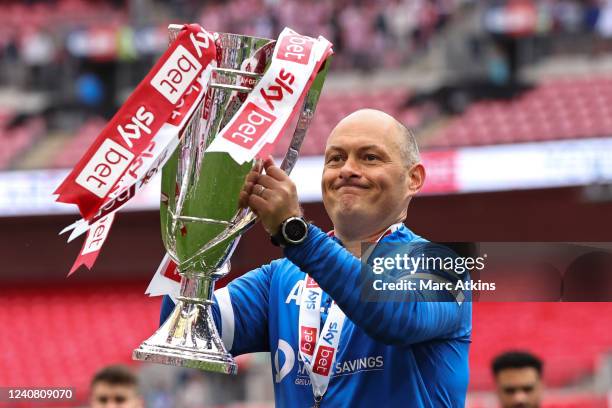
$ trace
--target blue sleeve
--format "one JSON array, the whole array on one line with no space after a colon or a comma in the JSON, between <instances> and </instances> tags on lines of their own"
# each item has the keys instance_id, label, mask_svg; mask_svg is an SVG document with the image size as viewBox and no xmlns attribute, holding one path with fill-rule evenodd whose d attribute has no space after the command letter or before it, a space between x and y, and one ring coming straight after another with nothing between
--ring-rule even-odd
<instances>
[{"instance_id":1,"label":"blue sleeve","mask_svg":"<svg viewBox=\"0 0 612 408\"><path fill-rule=\"evenodd\" d=\"M171 296L166 295L162 297L162 302L160 314L160 320L159 325L161 326L167 319L174 308L175 304L170 297ZM218 327L217 321L215 318L215 323Z\"/></svg>"},{"instance_id":2,"label":"blue sleeve","mask_svg":"<svg viewBox=\"0 0 612 408\"><path fill-rule=\"evenodd\" d=\"M268 319L270 276L274 266L274 262L251 271L234 280L224 288L219 289L214 292L212 310L214 321L228 351L233 355L237 355L254 352L269 351L268 330ZM165 296L162 305L160 320L160 324L166 320L175 306L169 297Z\"/></svg>"},{"instance_id":3,"label":"blue sleeve","mask_svg":"<svg viewBox=\"0 0 612 408\"><path fill-rule=\"evenodd\" d=\"M471 319L471 306L453 301L423 301L418 291L406 291L401 294L404 298L398 301L397 293L389 294L389 301L384 301L388 293L383 293L374 301L362 300L364 285L370 284L376 277L369 266L362 271L362 262L316 227L310 225L307 239L302 244L285 248L285 256L313 278L325 292L330 295L349 319L377 341L392 345L408 345L434 339L443 339L456 338L461 329L469 325L465 318Z\"/></svg>"}]
</instances>

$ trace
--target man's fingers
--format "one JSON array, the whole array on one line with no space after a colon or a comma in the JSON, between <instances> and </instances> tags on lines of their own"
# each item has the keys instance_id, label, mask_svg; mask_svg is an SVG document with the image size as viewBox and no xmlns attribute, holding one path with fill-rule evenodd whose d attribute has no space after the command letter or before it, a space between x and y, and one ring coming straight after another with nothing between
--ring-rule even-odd
<instances>
[{"instance_id":1,"label":"man's fingers","mask_svg":"<svg viewBox=\"0 0 612 408\"><path fill-rule=\"evenodd\" d=\"M247 194L251 194L254 186L257 183L255 182L246 182L243 187L242 191L246 192Z\"/></svg>"},{"instance_id":2,"label":"man's fingers","mask_svg":"<svg viewBox=\"0 0 612 408\"><path fill-rule=\"evenodd\" d=\"M261 173L264 167L264 161L261 159L256 159L255 164L253 168L253 171L256 171L257 173Z\"/></svg>"},{"instance_id":3,"label":"man's fingers","mask_svg":"<svg viewBox=\"0 0 612 408\"><path fill-rule=\"evenodd\" d=\"M249 194L245 191L244 190L239 193L239 198L238 202L239 208L245 208L248 206Z\"/></svg>"},{"instance_id":4,"label":"man's fingers","mask_svg":"<svg viewBox=\"0 0 612 408\"><path fill-rule=\"evenodd\" d=\"M255 183L260 175L261 174L252 170L247 175L245 179L245 183L252 182L250 183Z\"/></svg>"},{"instance_id":5,"label":"man's fingers","mask_svg":"<svg viewBox=\"0 0 612 408\"><path fill-rule=\"evenodd\" d=\"M247 174L245 178L245 183L256 183L257 179L261 174L263 169L263 161L259 159L257 159L253 167L251 169Z\"/></svg>"},{"instance_id":6,"label":"man's fingers","mask_svg":"<svg viewBox=\"0 0 612 408\"><path fill-rule=\"evenodd\" d=\"M248 206L252 209L255 214L259 215L260 212L265 210L266 209L268 204L267 204L266 200L259 196L254 194L251 194L248 198Z\"/></svg>"},{"instance_id":7,"label":"man's fingers","mask_svg":"<svg viewBox=\"0 0 612 408\"><path fill-rule=\"evenodd\" d=\"M281 187L279 181L268 175L261 175L258 179L256 184L260 184L268 189L277 189Z\"/></svg>"},{"instance_id":8,"label":"man's fingers","mask_svg":"<svg viewBox=\"0 0 612 408\"><path fill-rule=\"evenodd\" d=\"M271 166L275 166L275 163L272 157L273 156L268 156L267 158L262 161L263 169L266 169Z\"/></svg>"},{"instance_id":9,"label":"man's fingers","mask_svg":"<svg viewBox=\"0 0 612 408\"><path fill-rule=\"evenodd\" d=\"M263 164L266 174L272 177L277 180L282 181L289 179L288 175L276 165L271 157L267 158Z\"/></svg>"}]
</instances>

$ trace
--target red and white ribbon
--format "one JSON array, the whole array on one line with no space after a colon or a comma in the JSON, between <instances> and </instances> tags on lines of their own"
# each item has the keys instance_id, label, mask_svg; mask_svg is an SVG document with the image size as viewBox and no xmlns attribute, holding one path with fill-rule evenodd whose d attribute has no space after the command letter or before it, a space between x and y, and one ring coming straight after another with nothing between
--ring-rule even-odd
<instances>
[{"instance_id":1,"label":"red and white ribbon","mask_svg":"<svg viewBox=\"0 0 612 408\"><path fill-rule=\"evenodd\" d=\"M255 88L250 93L241 107L234 116L219 133L207 149L208 152L228 152L237 163L242 164L253 159L259 154L270 152L276 140L284 131L301 106L301 103L323 63L333 53L331 43L323 37L316 39L298 34L289 28L284 28L276 44L270 66Z\"/></svg>"},{"instance_id":2,"label":"red and white ribbon","mask_svg":"<svg viewBox=\"0 0 612 408\"><path fill-rule=\"evenodd\" d=\"M159 171L170 157L178 145L180 132L188 118L201 115L201 110L194 111L207 91L213 63L206 68L197 84L192 84L191 89L186 95L190 100L184 104L189 107L186 114L181 112L184 108L177 111L184 117L178 125L166 123L154 137L145 151L135 160L130 168L121 179L114 190L99 210L89 221L83 218L62 230L60 234L72 230L68 242L86 232L95 221L109 214L114 213L124 207Z\"/></svg>"},{"instance_id":3,"label":"red and white ribbon","mask_svg":"<svg viewBox=\"0 0 612 408\"><path fill-rule=\"evenodd\" d=\"M335 302L333 302L322 330L319 335L321 312L321 303L323 292L316 282L310 276L306 275L302 287L298 324L299 353L310 378L314 395L316 399L322 398L328 387L331 376L334 370L334 365L338 350L338 346L344 321L345 315ZM378 238L376 242L394 232L404 224L399 223L391 226Z\"/></svg>"},{"instance_id":4,"label":"red and white ribbon","mask_svg":"<svg viewBox=\"0 0 612 408\"><path fill-rule=\"evenodd\" d=\"M166 254L154 275L145 292L145 294L152 296L169 295L175 304L180 291L180 285L181 277L178 272L177 265L171 259L168 254Z\"/></svg>"},{"instance_id":5,"label":"red and white ribbon","mask_svg":"<svg viewBox=\"0 0 612 408\"><path fill-rule=\"evenodd\" d=\"M166 135L169 140L174 132L177 137L181 126L187 120L190 110L200 100L202 92L195 92L193 87L197 85L205 69L216 57L216 49L213 36L197 25L186 25L176 39L151 71L130 96L126 102L103 130L69 175L56 190L54 194L59 194L57 201L76 204L85 219L90 220L107 201L110 194L115 191L117 185L126 172L132 170L144 152L148 149L155 138L167 141L162 135Z\"/></svg>"},{"instance_id":6,"label":"red and white ribbon","mask_svg":"<svg viewBox=\"0 0 612 408\"><path fill-rule=\"evenodd\" d=\"M114 214L110 214L100 219L91 225L85 241L77 258L68 274L68 277L77 270L81 265L85 265L89 269L93 266L104 243L107 238L114 219Z\"/></svg>"},{"instance_id":7,"label":"red and white ribbon","mask_svg":"<svg viewBox=\"0 0 612 408\"><path fill-rule=\"evenodd\" d=\"M163 166L179 143L179 133L192 115L204 116L200 110L193 112L207 93L212 67L215 63L216 50L213 36L197 25L185 26L176 40L98 137L91 147L56 191L58 201L76 204L84 218L64 229L62 233L72 230L69 241L86 232L88 241L95 223L112 215L130 201L137 193ZM286 27L277 42L270 66L258 84L251 92L235 116L217 136L207 151L225 151L241 164L271 149L299 108L319 69L327 57L332 54L331 43L321 37L317 40L300 35ZM91 268L101 247L94 253L80 254L72 268L70 274L83 264ZM105 232L107 236L112 222L112 216Z\"/></svg>"},{"instance_id":8,"label":"red and white ribbon","mask_svg":"<svg viewBox=\"0 0 612 408\"><path fill-rule=\"evenodd\" d=\"M215 63L216 49L213 36L197 25L185 25L177 38L151 71L101 133L76 166L55 192L59 196L57 201L75 203L84 217L61 232L72 231L69 241L87 231L86 244L92 235L97 222L112 215L130 201L136 194L163 166L178 145L180 132L192 115L206 93L212 67ZM85 245L72 268L69 275L81 265L91 268L102 245L94 252L85 253ZM106 226L105 235L109 232L112 221Z\"/></svg>"}]
</instances>

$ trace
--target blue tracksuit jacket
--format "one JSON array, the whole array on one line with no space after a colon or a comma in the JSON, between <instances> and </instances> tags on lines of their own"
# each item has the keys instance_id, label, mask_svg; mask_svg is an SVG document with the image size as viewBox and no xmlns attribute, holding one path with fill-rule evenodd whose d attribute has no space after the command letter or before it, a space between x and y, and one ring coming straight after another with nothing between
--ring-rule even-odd
<instances>
[{"instance_id":1,"label":"blue tracksuit jacket","mask_svg":"<svg viewBox=\"0 0 612 408\"><path fill-rule=\"evenodd\" d=\"M385 292L378 293L374 301L364 301L364 289L379 277L368 268L362 269L361 261L343 248L337 239L330 237L312 224L307 239L302 244L285 249L285 258L273 261L234 280L226 287L215 291L213 312L216 325L229 352L234 355L265 351L271 352L276 407L312 407L313 395L308 375L298 355L298 317L300 296L306 271L324 291L322 302L322 328L332 297L346 315L332 376L321 407L464 407L468 381L468 355L471 333L471 300L469 292L462 292L464 301L458 302L451 297L442 301L423 301L428 297L417 291L407 291L393 297ZM385 244L411 244L411 250L420 251L427 242L404 226L380 241ZM419 271L419 277L425 272L436 275L447 281L469 279L435 270ZM161 318L163 323L174 306L169 297L164 297ZM378 255L375 248L369 259ZM391 279L407 276L400 273Z\"/></svg>"}]
</instances>

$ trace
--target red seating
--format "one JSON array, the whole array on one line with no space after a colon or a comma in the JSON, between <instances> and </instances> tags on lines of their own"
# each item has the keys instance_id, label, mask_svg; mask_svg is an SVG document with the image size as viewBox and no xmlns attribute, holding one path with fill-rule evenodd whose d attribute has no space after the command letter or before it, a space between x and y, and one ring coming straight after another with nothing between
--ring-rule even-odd
<instances>
[{"instance_id":1,"label":"red seating","mask_svg":"<svg viewBox=\"0 0 612 408\"><path fill-rule=\"evenodd\" d=\"M410 110L401 109L408 96L408 91L403 88L391 88L373 92L359 91L328 91L324 90L317 107L316 113L309 129L301 151L301 155L319 155L323 154L326 140L330 132L341 119L353 111L364 108L380 109L392 115L406 119L412 124L419 123L419 111L414 109ZM283 140L275 149L275 156L283 156L290 140ZM287 134L284 138L289 139L291 135Z\"/></svg>"},{"instance_id":2,"label":"red seating","mask_svg":"<svg viewBox=\"0 0 612 408\"><path fill-rule=\"evenodd\" d=\"M87 393L89 379L95 371L110 363L131 363L131 351L155 331L158 324L160 298L150 298L144 295L146 284L116 285L106 285L78 289L3 289L3 295L0 299L0 326L3 334L0 339L0 386L67 386L76 387L76 393L82 397Z\"/></svg>"},{"instance_id":3,"label":"red seating","mask_svg":"<svg viewBox=\"0 0 612 408\"><path fill-rule=\"evenodd\" d=\"M108 23L109 21L124 20L127 13L126 9L114 9L111 3L99 2L93 2L82 0L59 0L55 2L43 2L32 4L23 4L23 2L4 3L0 4L0 27L9 28L11 33L20 33L28 27L32 28L65 26L67 24L78 25L87 22L93 22Z\"/></svg>"},{"instance_id":4,"label":"red seating","mask_svg":"<svg viewBox=\"0 0 612 408\"><path fill-rule=\"evenodd\" d=\"M74 166L78 160L82 157L98 135L105 126L105 121L101 118L91 118L81 126L77 132L75 137L68 142L67 144L57 156L51 166L68 168Z\"/></svg>"},{"instance_id":5,"label":"red seating","mask_svg":"<svg viewBox=\"0 0 612 408\"><path fill-rule=\"evenodd\" d=\"M602 353L612 350L612 333L600 317L612 314L612 303L474 303L473 316L473 341L470 353L471 389L490 389L492 382L490 367L491 360L499 353L511 349L526 349L540 356L545 362L545 382L550 386L562 386L592 374Z\"/></svg>"},{"instance_id":6,"label":"red seating","mask_svg":"<svg viewBox=\"0 0 612 408\"><path fill-rule=\"evenodd\" d=\"M301 155L320 155L324 152L325 142L333 127L344 117L355 110L363 108L371 108L380 109L398 117L407 118L410 123L418 123L420 113L416 110L402 110L401 106L407 98L407 91L403 89L393 89L368 93L364 92L338 93L324 93L317 108L315 116L312 121L301 149ZM106 124L101 118L91 118L76 133L74 139L70 140L50 165L54 167L61 167L68 168L74 166ZM294 127L289 126L289 130L275 147L274 156L283 157L290 142Z\"/></svg>"},{"instance_id":7,"label":"red seating","mask_svg":"<svg viewBox=\"0 0 612 408\"><path fill-rule=\"evenodd\" d=\"M612 76L586 79L565 79L546 82L515 100L507 102L479 102L474 104L462 115L453 120L424 143L425 147L445 147L507 143L535 142L557 139L570 139L590 137L603 137L612 135Z\"/></svg>"},{"instance_id":8,"label":"red seating","mask_svg":"<svg viewBox=\"0 0 612 408\"><path fill-rule=\"evenodd\" d=\"M44 134L46 128L44 120L41 118L30 119L22 125L11 129L6 129L5 126L9 119L7 115L0 114L0 169L5 169L11 165L19 156L32 146L35 141Z\"/></svg>"}]
</instances>

